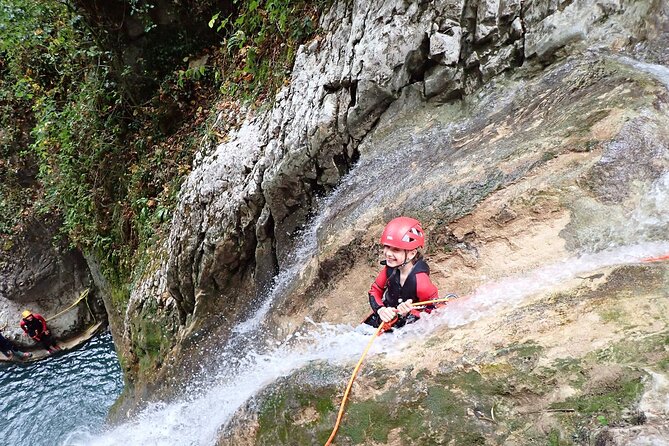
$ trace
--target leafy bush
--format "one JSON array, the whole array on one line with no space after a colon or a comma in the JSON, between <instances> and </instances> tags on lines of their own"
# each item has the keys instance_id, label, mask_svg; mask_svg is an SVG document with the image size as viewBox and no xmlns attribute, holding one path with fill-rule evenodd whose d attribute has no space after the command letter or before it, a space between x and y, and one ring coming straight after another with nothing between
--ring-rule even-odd
<instances>
[{"instance_id":1,"label":"leafy bush","mask_svg":"<svg viewBox=\"0 0 669 446\"><path fill-rule=\"evenodd\" d=\"M42 220L53 215L62 220L62 239L101 260L105 273L120 284L128 282L143 252L164 229L175 206L181 181L189 171L193 156L206 127L208 112L221 90L238 98L262 101L283 84L298 45L315 33L315 25L322 2L283 0L233 0L233 13L222 19L220 14L203 20L201 27L217 29L221 46L201 50L206 54L182 69L176 66L164 79L151 79L160 89L147 93L149 100L137 104L125 90L131 68L118 61L119 48L111 48L103 28L97 30L66 2L39 0L1 0L0 11L0 243L6 250L32 219ZM149 36L159 30L147 22L145 32ZM140 3L132 1L132 5L149 7L150 2Z\"/></svg>"},{"instance_id":2,"label":"leafy bush","mask_svg":"<svg viewBox=\"0 0 669 446\"><path fill-rule=\"evenodd\" d=\"M2 109L2 127L10 134L0 141L3 158L8 161L2 167L2 191L0 232L6 239L16 235L31 216L41 220L47 215L57 215L63 220L62 233L66 240L86 251L95 253L113 269L118 266L118 259L113 258L122 243L120 234L114 234L112 220L119 215L115 208L122 204L125 191L127 149L121 142L126 111L123 107L109 68L111 55L99 47L81 17L59 2L14 0L0 6L0 53L3 63L0 75L0 105ZM15 172L27 170L21 166L33 166L28 187L21 187Z\"/></svg>"},{"instance_id":3,"label":"leafy bush","mask_svg":"<svg viewBox=\"0 0 669 446\"><path fill-rule=\"evenodd\" d=\"M283 83L291 68L297 46L316 33L319 13L330 2L326 0L311 1L279 0L254 0L250 1L232 0L238 8L236 15L220 18L220 14L214 15L209 22L209 26L224 34L221 50L224 60L222 65L227 74L221 77L221 92L231 95L241 94L243 98L249 99L264 98L277 90Z\"/></svg>"}]
</instances>

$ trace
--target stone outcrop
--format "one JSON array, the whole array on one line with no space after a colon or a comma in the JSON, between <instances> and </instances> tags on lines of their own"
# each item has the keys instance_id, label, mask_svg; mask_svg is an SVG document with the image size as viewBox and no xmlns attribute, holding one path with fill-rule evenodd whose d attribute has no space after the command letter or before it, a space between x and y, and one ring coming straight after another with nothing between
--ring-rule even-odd
<instances>
[{"instance_id":1,"label":"stone outcrop","mask_svg":"<svg viewBox=\"0 0 669 446\"><path fill-rule=\"evenodd\" d=\"M4 248L0 256L0 316L1 324L7 327L2 332L20 345L30 346L34 344L25 337L19 327L22 310L27 309L40 313L45 317L52 317L69 307L88 288L92 288L92 282L85 260L79 251L62 245L55 241L57 225L33 220L11 240L6 240ZM88 294L88 306L86 301L48 322L57 337L66 338L80 333L96 320L104 320L106 316L105 308L93 289Z\"/></svg>"},{"instance_id":2,"label":"stone outcrop","mask_svg":"<svg viewBox=\"0 0 669 446\"><path fill-rule=\"evenodd\" d=\"M372 156L383 156L383 146L370 143L370 131L410 145L416 150L425 147L425 141L411 136L411 128L400 135L391 131L392 116L425 103L444 103L468 96L512 69L523 66L529 74L566 55L569 51L617 49L633 43L652 28L654 1L597 0L593 1L446 0L426 2L380 1L336 2L321 20L322 33L298 52L289 85L282 90L270 110L248 111L241 125L231 129L222 115L216 125L230 132L226 143L202 149L183 188L168 240L156 250L155 261L133 290L121 334L115 334L122 351L132 352L146 321L179 343L176 351L189 344L204 326L209 315L216 314L229 327L272 286L272 278L289 260L305 224L319 207L319 198L332 191L354 163ZM440 216L446 221L463 216L494 191L524 176L547 155L539 151L508 171L487 167L488 175L472 181L463 188L440 188L434 179L427 185L433 192L427 196L443 194ZM474 117L467 133L457 138L494 138L482 117ZM450 148L463 156L483 157L477 144L465 146L454 141ZM488 107L498 107L500 117L515 110L513 104L490 96ZM402 197L385 212L407 209ZM539 113L547 105L539 99L528 114ZM549 106L560 107L551 96L542 96ZM403 169L416 169L405 159L398 160ZM436 210L434 203L422 201L423 209ZM450 128L435 136L451 138ZM170 345L161 345L161 355L166 355ZM434 162L424 154L420 164ZM373 161L368 175L375 175ZM447 168L436 162L431 168Z\"/></svg>"}]
</instances>

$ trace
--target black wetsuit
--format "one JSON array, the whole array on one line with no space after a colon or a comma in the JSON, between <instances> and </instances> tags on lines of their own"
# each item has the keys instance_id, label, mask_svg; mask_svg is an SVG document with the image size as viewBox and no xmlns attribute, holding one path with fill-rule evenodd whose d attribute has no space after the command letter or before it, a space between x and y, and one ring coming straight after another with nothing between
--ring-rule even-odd
<instances>
[{"instance_id":1,"label":"black wetsuit","mask_svg":"<svg viewBox=\"0 0 669 446\"><path fill-rule=\"evenodd\" d=\"M1 334L0 335L0 350L3 354L9 358L16 350L13 344L8 340Z\"/></svg>"},{"instance_id":2,"label":"black wetsuit","mask_svg":"<svg viewBox=\"0 0 669 446\"><path fill-rule=\"evenodd\" d=\"M429 267L425 261L421 259L414 264L403 285L400 282L400 269L386 266L377 276L369 291L369 302L373 312L362 322L377 328L382 322L377 312L382 306L396 308L401 302L411 299L415 303L434 299L438 297L438 291L435 285L429 280ZM420 316L420 311L414 310L399 319L393 326L398 328L408 323L415 322Z\"/></svg>"}]
</instances>

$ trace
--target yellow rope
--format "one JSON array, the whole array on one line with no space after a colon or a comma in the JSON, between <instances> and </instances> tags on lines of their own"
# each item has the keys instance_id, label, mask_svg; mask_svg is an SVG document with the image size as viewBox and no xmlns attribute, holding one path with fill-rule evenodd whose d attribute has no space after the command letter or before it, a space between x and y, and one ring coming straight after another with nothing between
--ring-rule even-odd
<instances>
[{"instance_id":1,"label":"yellow rope","mask_svg":"<svg viewBox=\"0 0 669 446\"><path fill-rule=\"evenodd\" d=\"M93 318L94 322L94 324L97 324L97 319L95 315L91 309L90 304L87 298L85 301L90 314Z\"/></svg>"},{"instance_id":2,"label":"yellow rope","mask_svg":"<svg viewBox=\"0 0 669 446\"><path fill-rule=\"evenodd\" d=\"M366 347L355 368L346 388L340 407L335 425L333 430L330 436L324 446L329 446L336 435L338 429L344 412L345 404L358 371L373 342L379 335L387 324L381 323L378 328L374 335Z\"/></svg>"},{"instance_id":3,"label":"yellow rope","mask_svg":"<svg viewBox=\"0 0 669 446\"><path fill-rule=\"evenodd\" d=\"M381 323L366 347L354 369L344 393L336 421L335 425L331 434L324 446L329 446L335 437L341 422L344 412L346 402L356 376L362 363L375 339L384 331L388 330L396 321L397 317L393 320L394 321ZM412 303L411 306L418 307L438 303L445 302L458 297L454 294L450 294L446 297L427 301Z\"/></svg>"},{"instance_id":4,"label":"yellow rope","mask_svg":"<svg viewBox=\"0 0 669 446\"><path fill-rule=\"evenodd\" d=\"M75 307L78 303L87 298L90 292L90 288L88 288L82 292L81 293L79 297L75 302L65 309L54 315L45 320L50 321L58 317ZM90 308L89 306L89 310L90 312Z\"/></svg>"}]
</instances>

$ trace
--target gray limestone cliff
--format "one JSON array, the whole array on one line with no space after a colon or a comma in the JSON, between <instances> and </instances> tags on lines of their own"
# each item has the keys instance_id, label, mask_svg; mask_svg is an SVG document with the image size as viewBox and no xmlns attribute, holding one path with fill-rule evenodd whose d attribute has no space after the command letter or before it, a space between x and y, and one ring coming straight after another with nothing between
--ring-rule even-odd
<instances>
[{"instance_id":1,"label":"gray limestone cliff","mask_svg":"<svg viewBox=\"0 0 669 446\"><path fill-rule=\"evenodd\" d=\"M613 0L478 0L413 2L373 1L335 2L321 20L319 36L299 49L289 82L269 108L242 111L242 116L219 115L214 127L229 133L227 141L202 148L181 191L169 237L151 251L152 260L135 286L113 336L131 374L127 405L155 397L155 389L170 393L167 383L180 380L199 366L191 357L224 342L233 326L271 299L281 303L269 311L270 332L289 333L305 315L313 320L341 321L347 319L323 298L365 311L339 296L359 295L354 302L363 302L375 248L373 240L383 221L405 212L420 217L430 234L429 253L443 269L442 285L465 293L481 282L476 278L512 273L533 264L629 243L644 229L641 241L660 241L667 225L661 218L654 223L634 209L660 216L665 205L643 198L654 188L661 188L669 159L666 142L667 74L662 70L667 12L662 2ZM302 259L306 265L286 283L276 279ZM300 258L305 237L314 239L308 255ZM345 276L355 284L346 290L338 280ZM155 369L142 367L148 357ZM226 431L236 439L234 425ZM313 429L304 435L322 435ZM349 279L356 270L360 279Z\"/></svg>"}]
</instances>

